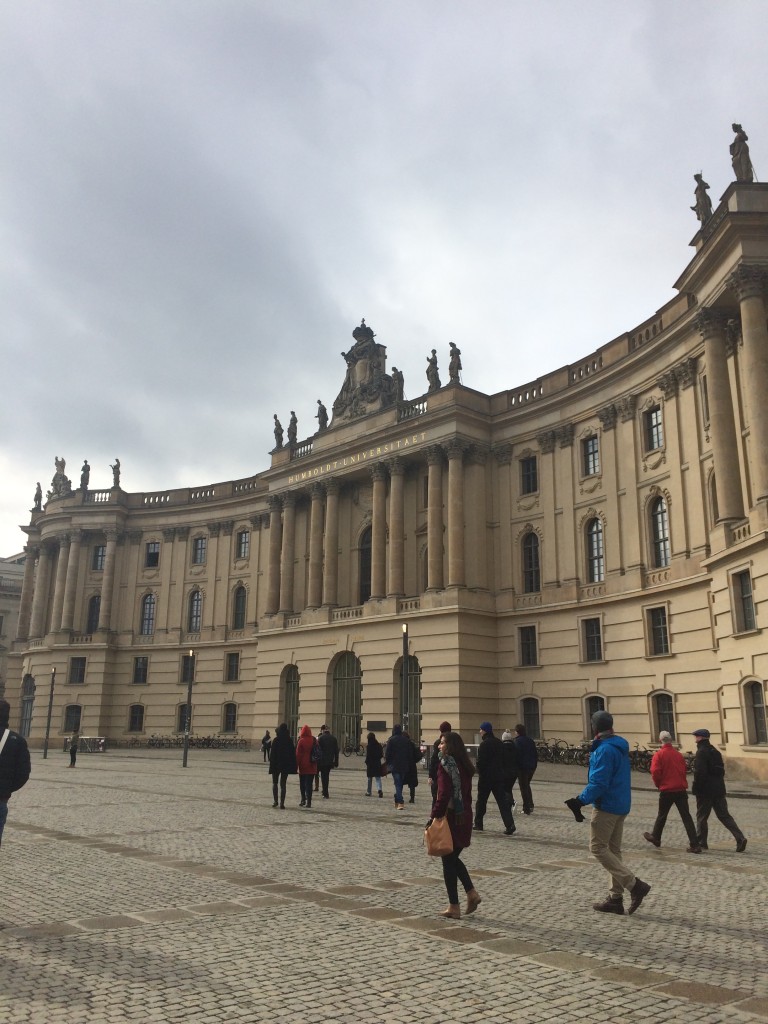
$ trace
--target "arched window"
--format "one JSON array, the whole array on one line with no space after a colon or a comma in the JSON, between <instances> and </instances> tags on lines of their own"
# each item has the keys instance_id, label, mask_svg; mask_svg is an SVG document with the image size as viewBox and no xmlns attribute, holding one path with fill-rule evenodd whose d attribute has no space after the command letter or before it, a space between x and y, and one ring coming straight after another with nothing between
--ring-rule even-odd
<instances>
[{"instance_id":1,"label":"arched window","mask_svg":"<svg viewBox=\"0 0 768 1024\"><path fill-rule=\"evenodd\" d=\"M237 704L233 702L228 702L223 705L222 714L222 732L227 733L232 733L236 732L237 726Z\"/></svg>"},{"instance_id":2,"label":"arched window","mask_svg":"<svg viewBox=\"0 0 768 1024\"><path fill-rule=\"evenodd\" d=\"M598 516L589 521L586 532L587 546L587 572L589 583L603 582L605 578L605 565L602 521Z\"/></svg>"},{"instance_id":3,"label":"arched window","mask_svg":"<svg viewBox=\"0 0 768 1024\"><path fill-rule=\"evenodd\" d=\"M417 744L421 738L421 669L417 657L408 655L405 679L402 674L403 658L399 659L396 668L398 675L399 703L399 717L403 730L408 732L410 737Z\"/></svg>"},{"instance_id":4,"label":"arched window","mask_svg":"<svg viewBox=\"0 0 768 1024\"><path fill-rule=\"evenodd\" d=\"M94 595L89 600L88 604L86 628L86 635L90 635L97 631L98 627L100 612L100 595Z\"/></svg>"},{"instance_id":5,"label":"arched window","mask_svg":"<svg viewBox=\"0 0 768 1024\"><path fill-rule=\"evenodd\" d=\"M674 711L674 704L672 695L666 692L653 694L652 701L652 737L655 741L661 731L668 731L674 740L676 737Z\"/></svg>"},{"instance_id":6,"label":"arched window","mask_svg":"<svg viewBox=\"0 0 768 1024\"><path fill-rule=\"evenodd\" d=\"M669 566L671 559L668 515L666 503L663 497L657 497L652 503L650 512L651 520L652 548L652 560L654 568L661 568Z\"/></svg>"},{"instance_id":7,"label":"arched window","mask_svg":"<svg viewBox=\"0 0 768 1024\"><path fill-rule=\"evenodd\" d=\"M360 538L359 555L359 604L363 604L370 598L371 592L372 537L372 529L369 525L363 532Z\"/></svg>"},{"instance_id":8,"label":"arched window","mask_svg":"<svg viewBox=\"0 0 768 1024\"><path fill-rule=\"evenodd\" d=\"M539 700L533 697L526 697L521 700L521 705L522 721L525 726L527 735L533 739L541 739L540 709Z\"/></svg>"},{"instance_id":9,"label":"arched window","mask_svg":"<svg viewBox=\"0 0 768 1024\"><path fill-rule=\"evenodd\" d=\"M764 685L759 681L754 681L747 684L744 689L746 702L748 733L748 740L750 744L761 745L768 744L768 725L766 719L766 705Z\"/></svg>"},{"instance_id":10,"label":"arched window","mask_svg":"<svg viewBox=\"0 0 768 1024\"><path fill-rule=\"evenodd\" d=\"M189 597L188 618L188 633L199 633L201 629L202 617L202 606L203 602L201 590L193 590Z\"/></svg>"},{"instance_id":11,"label":"arched window","mask_svg":"<svg viewBox=\"0 0 768 1024\"><path fill-rule=\"evenodd\" d=\"M247 593L244 586L238 586L234 592L233 601L233 609L232 628L235 630L244 630L246 622L246 615Z\"/></svg>"},{"instance_id":12,"label":"arched window","mask_svg":"<svg viewBox=\"0 0 768 1024\"><path fill-rule=\"evenodd\" d=\"M64 725L64 733L70 733L80 730L82 710L79 704L73 704L65 706Z\"/></svg>"},{"instance_id":13,"label":"arched window","mask_svg":"<svg viewBox=\"0 0 768 1024\"><path fill-rule=\"evenodd\" d=\"M524 537L522 542L523 588L523 593L537 593L541 591L540 574L539 541L538 534L529 531Z\"/></svg>"},{"instance_id":14,"label":"arched window","mask_svg":"<svg viewBox=\"0 0 768 1024\"><path fill-rule=\"evenodd\" d=\"M289 665L283 670L283 707L282 720L287 724L290 736L295 742L298 734L300 687L300 678L297 666Z\"/></svg>"},{"instance_id":15,"label":"arched window","mask_svg":"<svg viewBox=\"0 0 768 1024\"><path fill-rule=\"evenodd\" d=\"M142 732L144 728L144 706L140 704L132 704L129 709L129 724L128 728L129 732Z\"/></svg>"},{"instance_id":16,"label":"arched window","mask_svg":"<svg viewBox=\"0 0 768 1024\"><path fill-rule=\"evenodd\" d=\"M152 594L146 594L142 600L141 606L140 627L140 634L146 636L154 634L156 605L156 597Z\"/></svg>"},{"instance_id":17,"label":"arched window","mask_svg":"<svg viewBox=\"0 0 768 1024\"><path fill-rule=\"evenodd\" d=\"M345 740L349 740L355 745L359 744L361 736L361 704L362 674L359 659L351 652L344 652L339 658L334 667L333 674L332 703L332 731L342 746Z\"/></svg>"},{"instance_id":18,"label":"arched window","mask_svg":"<svg viewBox=\"0 0 768 1024\"><path fill-rule=\"evenodd\" d=\"M599 711L605 710L605 699L599 695L592 695L584 699L584 710L586 722L585 735L589 737L593 735L591 724L592 715Z\"/></svg>"}]
</instances>

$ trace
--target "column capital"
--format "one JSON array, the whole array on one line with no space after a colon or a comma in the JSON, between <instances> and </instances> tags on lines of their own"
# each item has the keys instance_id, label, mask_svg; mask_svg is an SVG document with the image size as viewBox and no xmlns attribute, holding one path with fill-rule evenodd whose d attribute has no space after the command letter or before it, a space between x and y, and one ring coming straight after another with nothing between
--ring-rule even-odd
<instances>
[{"instance_id":1,"label":"column capital","mask_svg":"<svg viewBox=\"0 0 768 1024\"><path fill-rule=\"evenodd\" d=\"M575 431L574 423L566 423L557 428L555 432L560 449L570 447L573 445Z\"/></svg>"},{"instance_id":2,"label":"column capital","mask_svg":"<svg viewBox=\"0 0 768 1024\"><path fill-rule=\"evenodd\" d=\"M631 393L622 397L615 403L622 422L629 422L633 420L636 412L637 404L637 397Z\"/></svg>"},{"instance_id":3,"label":"column capital","mask_svg":"<svg viewBox=\"0 0 768 1024\"><path fill-rule=\"evenodd\" d=\"M112 541L112 542L116 543L123 533L117 529L105 529L104 533L108 542Z\"/></svg>"},{"instance_id":4,"label":"column capital","mask_svg":"<svg viewBox=\"0 0 768 1024\"><path fill-rule=\"evenodd\" d=\"M190 526L176 526L174 532L176 537L180 539L186 540L188 538L190 531Z\"/></svg>"},{"instance_id":5,"label":"column capital","mask_svg":"<svg viewBox=\"0 0 768 1024\"><path fill-rule=\"evenodd\" d=\"M224 536L231 536L234 528L234 523L233 519L228 521L222 521L220 524Z\"/></svg>"},{"instance_id":6,"label":"column capital","mask_svg":"<svg viewBox=\"0 0 768 1024\"><path fill-rule=\"evenodd\" d=\"M261 528L262 524L262 514L254 514L249 517L250 524L254 530Z\"/></svg>"},{"instance_id":7,"label":"column capital","mask_svg":"<svg viewBox=\"0 0 768 1024\"><path fill-rule=\"evenodd\" d=\"M168 527L161 530L164 542L172 542L176 535L176 531L174 527ZM138 543L141 539L141 531L131 531L129 536L131 543Z\"/></svg>"},{"instance_id":8,"label":"column capital","mask_svg":"<svg viewBox=\"0 0 768 1024\"><path fill-rule=\"evenodd\" d=\"M492 451L496 461L500 464L509 464L512 458L513 446L511 443L505 443L493 447Z\"/></svg>"},{"instance_id":9,"label":"column capital","mask_svg":"<svg viewBox=\"0 0 768 1024\"><path fill-rule=\"evenodd\" d=\"M616 407L613 403L610 403L597 411L598 417L600 420L603 431L609 431L614 429L617 421L618 415Z\"/></svg>"},{"instance_id":10,"label":"column capital","mask_svg":"<svg viewBox=\"0 0 768 1024\"><path fill-rule=\"evenodd\" d=\"M727 279L727 284L736 295L739 302L751 297L761 297L765 294L766 276L764 268L759 266L740 264Z\"/></svg>"},{"instance_id":11,"label":"column capital","mask_svg":"<svg viewBox=\"0 0 768 1024\"><path fill-rule=\"evenodd\" d=\"M727 356L731 356L743 343L743 339L740 319L736 317L728 318L725 328L725 348Z\"/></svg>"},{"instance_id":12,"label":"column capital","mask_svg":"<svg viewBox=\"0 0 768 1024\"><path fill-rule=\"evenodd\" d=\"M337 480L333 479L324 483L324 488L327 496L336 496L340 493L341 485Z\"/></svg>"},{"instance_id":13,"label":"column capital","mask_svg":"<svg viewBox=\"0 0 768 1024\"><path fill-rule=\"evenodd\" d=\"M442 447L439 445L431 445L425 450L426 460L429 465L442 465L444 456Z\"/></svg>"},{"instance_id":14,"label":"column capital","mask_svg":"<svg viewBox=\"0 0 768 1024\"><path fill-rule=\"evenodd\" d=\"M681 388L685 389L693 385L695 378L697 362L696 357L690 356L674 366L674 373Z\"/></svg>"},{"instance_id":15,"label":"column capital","mask_svg":"<svg viewBox=\"0 0 768 1024\"><path fill-rule=\"evenodd\" d=\"M278 495L270 495L267 500L268 505L270 510L270 514L279 513L282 509L282 496Z\"/></svg>"},{"instance_id":16,"label":"column capital","mask_svg":"<svg viewBox=\"0 0 768 1024\"><path fill-rule=\"evenodd\" d=\"M59 544L60 548L69 548L71 543L71 537L69 532L64 532L55 536Z\"/></svg>"},{"instance_id":17,"label":"column capital","mask_svg":"<svg viewBox=\"0 0 768 1024\"><path fill-rule=\"evenodd\" d=\"M664 373L657 379L657 383L662 392L664 398L668 400L674 397L677 393L678 381L673 368Z\"/></svg>"},{"instance_id":18,"label":"column capital","mask_svg":"<svg viewBox=\"0 0 768 1024\"><path fill-rule=\"evenodd\" d=\"M37 559L40 553L40 544L26 544L23 549L28 559Z\"/></svg>"},{"instance_id":19,"label":"column capital","mask_svg":"<svg viewBox=\"0 0 768 1024\"><path fill-rule=\"evenodd\" d=\"M467 443L457 438L453 438L442 446L447 458L449 462L455 460L462 461L465 453L468 447Z\"/></svg>"},{"instance_id":20,"label":"column capital","mask_svg":"<svg viewBox=\"0 0 768 1024\"><path fill-rule=\"evenodd\" d=\"M312 502L319 501L324 498L324 490L323 485L317 482L313 482L310 486L309 490L310 496Z\"/></svg>"},{"instance_id":21,"label":"column capital","mask_svg":"<svg viewBox=\"0 0 768 1024\"><path fill-rule=\"evenodd\" d=\"M297 496L295 492L287 492L282 497L282 506L284 510L296 508L295 507L297 500Z\"/></svg>"},{"instance_id":22,"label":"column capital","mask_svg":"<svg viewBox=\"0 0 768 1024\"><path fill-rule=\"evenodd\" d=\"M470 464L477 465L485 465L487 461L490 449L485 445L473 443L467 447L467 460Z\"/></svg>"},{"instance_id":23,"label":"column capital","mask_svg":"<svg viewBox=\"0 0 768 1024\"><path fill-rule=\"evenodd\" d=\"M548 454L553 453L557 437L555 430L547 430L539 433L536 437L537 443L538 443L542 454Z\"/></svg>"},{"instance_id":24,"label":"column capital","mask_svg":"<svg viewBox=\"0 0 768 1024\"><path fill-rule=\"evenodd\" d=\"M370 473L371 477L374 482L381 481L386 481L387 477L387 471L385 465L382 463L377 463L370 467Z\"/></svg>"},{"instance_id":25,"label":"column capital","mask_svg":"<svg viewBox=\"0 0 768 1024\"><path fill-rule=\"evenodd\" d=\"M710 307L701 307L694 317L693 322L694 326L704 339L720 335L724 335L728 318L727 314Z\"/></svg>"},{"instance_id":26,"label":"column capital","mask_svg":"<svg viewBox=\"0 0 768 1024\"><path fill-rule=\"evenodd\" d=\"M400 457L395 457L387 461L387 465L389 470L390 476L402 476L405 472L405 461Z\"/></svg>"},{"instance_id":27,"label":"column capital","mask_svg":"<svg viewBox=\"0 0 768 1024\"><path fill-rule=\"evenodd\" d=\"M206 524L208 531L210 537L214 538L218 538L220 534L221 528L221 522L214 522Z\"/></svg>"}]
</instances>

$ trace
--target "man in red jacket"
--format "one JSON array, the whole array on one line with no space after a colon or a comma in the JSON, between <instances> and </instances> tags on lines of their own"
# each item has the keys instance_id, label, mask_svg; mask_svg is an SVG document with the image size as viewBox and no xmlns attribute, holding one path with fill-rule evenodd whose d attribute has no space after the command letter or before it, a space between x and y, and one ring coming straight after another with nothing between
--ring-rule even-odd
<instances>
[{"instance_id":1,"label":"man in red jacket","mask_svg":"<svg viewBox=\"0 0 768 1024\"><path fill-rule=\"evenodd\" d=\"M685 759L672 745L672 737L669 732L663 731L658 735L662 745L653 756L651 763L651 776L659 792L659 804L657 817L652 832L644 832L644 838L656 847L660 847L662 833L670 810L673 805L677 808L690 841L686 851L697 855L702 852L697 836L696 828L689 810L688 803L686 769Z\"/></svg>"}]
</instances>

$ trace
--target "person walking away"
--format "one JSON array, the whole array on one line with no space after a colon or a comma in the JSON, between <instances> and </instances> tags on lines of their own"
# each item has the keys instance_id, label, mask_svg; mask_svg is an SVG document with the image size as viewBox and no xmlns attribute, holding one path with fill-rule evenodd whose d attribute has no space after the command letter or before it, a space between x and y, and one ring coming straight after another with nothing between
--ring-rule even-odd
<instances>
[{"instance_id":1,"label":"person walking away","mask_svg":"<svg viewBox=\"0 0 768 1024\"><path fill-rule=\"evenodd\" d=\"M518 723L515 727L516 736L515 741L518 763L518 782L523 808L523 813L528 816L534 811L534 805L531 788L531 782L538 764L538 752L534 740L527 735L526 727L522 724Z\"/></svg>"},{"instance_id":2,"label":"person walking away","mask_svg":"<svg viewBox=\"0 0 768 1024\"><path fill-rule=\"evenodd\" d=\"M404 810L403 793L403 786L408 776L411 767L412 759L411 742L409 738L403 735L401 725L395 724L392 734L388 740L385 751L385 758L395 787L394 800L396 810Z\"/></svg>"},{"instance_id":3,"label":"person walking away","mask_svg":"<svg viewBox=\"0 0 768 1024\"><path fill-rule=\"evenodd\" d=\"M13 793L21 789L28 781L31 769L30 756L26 740L19 734L9 728L10 705L5 699L0 699L0 845L8 813L8 802Z\"/></svg>"},{"instance_id":4,"label":"person walking away","mask_svg":"<svg viewBox=\"0 0 768 1024\"><path fill-rule=\"evenodd\" d=\"M689 844L686 852L697 854L702 852L699 845L695 826L689 810L685 758L672 745L673 738L669 732L663 730L658 737L662 745L654 754L651 761L650 772L654 783L659 792L658 812L652 831L643 833L644 839L656 847L661 847L661 838L668 814L673 805L677 808L688 836Z\"/></svg>"},{"instance_id":5,"label":"person walking away","mask_svg":"<svg viewBox=\"0 0 768 1024\"><path fill-rule=\"evenodd\" d=\"M373 732L369 732L367 736L366 751L365 759L367 780L367 790L366 795L370 797L372 794L372 784L375 779L379 798L383 798L383 792L381 778L384 750Z\"/></svg>"},{"instance_id":6,"label":"person walking away","mask_svg":"<svg viewBox=\"0 0 768 1024\"><path fill-rule=\"evenodd\" d=\"M439 765L439 747L443 736L452 731L451 723L447 721L443 721L439 727L439 735L432 745L428 768L428 773L433 803L437 795L437 773Z\"/></svg>"},{"instance_id":7,"label":"person walking away","mask_svg":"<svg viewBox=\"0 0 768 1024\"><path fill-rule=\"evenodd\" d=\"M489 797L492 793L499 809L505 828L505 835L513 835L516 829L511 811L508 794L504 782L504 754L502 741L493 734L493 728L491 722L483 722L480 726L481 739L478 750L477 761L478 784L477 799L475 808L474 831L484 831L483 823Z\"/></svg>"},{"instance_id":8,"label":"person walking away","mask_svg":"<svg viewBox=\"0 0 768 1024\"><path fill-rule=\"evenodd\" d=\"M440 915L447 918L458 919L462 916L458 896L458 881L463 885L467 899L465 913L472 914L481 903L481 898L475 888L465 864L461 861L460 854L471 844L472 828L472 780L475 770L460 734L449 732L442 735L439 744L439 763L437 773L437 796L433 803L427 828L436 817L447 817L454 848L452 852L442 857L443 875L450 906Z\"/></svg>"},{"instance_id":9,"label":"person walking away","mask_svg":"<svg viewBox=\"0 0 768 1024\"><path fill-rule=\"evenodd\" d=\"M313 787L314 780L318 773L319 751L316 740L309 726L305 724L301 729L296 748L296 754L299 777L300 781L301 807L311 808Z\"/></svg>"},{"instance_id":10,"label":"person walking away","mask_svg":"<svg viewBox=\"0 0 768 1024\"><path fill-rule=\"evenodd\" d=\"M514 742L514 735L506 729L502 735L504 782L504 786L507 792L511 809L513 813L516 806L513 794L513 788L516 781L518 772L517 757L517 749Z\"/></svg>"},{"instance_id":11,"label":"person walking away","mask_svg":"<svg viewBox=\"0 0 768 1024\"><path fill-rule=\"evenodd\" d=\"M279 805L280 809L285 809L285 803L287 780L288 775L297 773L296 751L286 723L281 723L277 728L274 740L270 743L269 766L269 771L272 777L273 808L278 808L278 780L280 789L279 796L280 800Z\"/></svg>"},{"instance_id":12,"label":"person walking away","mask_svg":"<svg viewBox=\"0 0 768 1024\"><path fill-rule=\"evenodd\" d=\"M736 840L736 852L744 852L748 841L728 810L726 795L724 762L720 751L711 745L709 730L701 728L693 733L697 746L693 769L694 777L692 791L696 798L697 804L696 819L698 844L702 850L708 850L708 819L712 809L725 828L729 830Z\"/></svg>"},{"instance_id":13,"label":"person walking away","mask_svg":"<svg viewBox=\"0 0 768 1024\"><path fill-rule=\"evenodd\" d=\"M70 736L69 746L70 762L69 767L73 769L76 765L77 754L79 745L80 733L79 728Z\"/></svg>"},{"instance_id":14,"label":"person walking away","mask_svg":"<svg viewBox=\"0 0 768 1024\"><path fill-rule=\"evenodd\" d=\"M322 725L317 741L320 748L319 772L322 786L322 798L329 799L329 781L330 771L334 768L338 768L339 762L339 745L337 739L330 731L326 725Z\"/></svg>"},{"instance_id":15,"label":"person walking away","mask_svg":"<svg viewBox=\"0 0 768 1024\"><path fill-rule=\"evenodd\" d=\"M418 784L418 767L422 758L420 747L411 740L410 735L408 731L403 731L403 735L410 741L412 758L410 768L405 780L405 784L409 790L409 803L415 803L415 791Z\"/></svg>"},{"instance_id":16,"label":"person walking away","mask_svg":"<svg viewBox=\"0 0 768 1024\"><path fill-rule=\"evenodd\" d=\"M621 849L624 821L630 810L631 804L629 746L626 739L613 733L613 718L607 711L601 710L592 715L591 723L594 740L591 747L587 785L579 796L565 801L577 821L584 821L581 807L593 804L590 826L590 852L611 875L611 886L607 901L593 904L593 910L624 915L623 890L628 890L630 894L629 914L634 914L652 887L634 875L623 863Z\"/></svg>"},{"instance_id":17,"label":"person walking away","mask_svg":"<svg viewBox=\"0 0 768 1024\"><path fill-rule=\"evenodd\" d=\"M269 761L272 741L269 730L266 730L261 742L261 748L263 755L263 760L265 763Z\"/></svg>"}]
</instances>

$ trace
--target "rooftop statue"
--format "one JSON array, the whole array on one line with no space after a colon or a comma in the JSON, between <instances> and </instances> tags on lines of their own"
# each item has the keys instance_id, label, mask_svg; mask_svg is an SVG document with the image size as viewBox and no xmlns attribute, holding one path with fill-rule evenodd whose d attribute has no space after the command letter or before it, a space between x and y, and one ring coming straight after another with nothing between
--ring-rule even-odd
<instances>
[{"instance_id":1,"label":"rooftop statue","mask_svg":"<svg viewBox=\"0 0 768 1024\"><path fill-rule=\"evenodd\" d=\"M112 470L113 474L113 487L117 488L120 484L120 476L121 466L119 458L115 457L115 463L110 466Z\"/></svg>"},{"instance_id":2,"label":"rooftop statue","mask_svg":"<svg viewBox=\"0 0 768 1024\"><path fill-rule=\"evenodd\" d=\"M346 375L340 391L333 404L333 420L350 420L394 404L396 390L393 378L386 373L386 348L375 341L375 334L363 319L352 333L355 343L348 351L340 353L346 364Z\"/></svg>"},{"instance_id":3,"label":"rooftop statue","mask_svg":"<svg viewBox=\"0 0 768 1024\"><path fill-rule=\"evenodd\" d=\"M460 383L460 373L462 366L460 357L461 353L460 349L452 342L450 342L449 373L449 383Z\"/></svg>"},{"instance_id":4,"label":"rooftop statue","mask_svg":"<svg viewBox=\"0 0 768 1024\"><path fill-rule=\"evenodd\" d=\"M273 414L274 422L274 427L275 447L279 449L283 447L283 440L284 434L282 426L276 414Z\"/></svg>"},{"instance_id":5,"label":"rooftop statue","mask_svg":"<svg viewBox=\"0 0 768 1024\"><path fill-rule=\"evenodd\" d=\"M34 503L32 511L42 511L42 490L40 482L37 482L34 497Z\"/></svg>"},{"instance_id":6,"label":"rooftop statue","mask_svg":"<svg viewBox=\"0 0 768 1024\"><path fill-rule=\"evenodd\" d=\"M328 413L326 408L320 399L317 400L318 410L314 417L318 419L318 431L323 431L327 429L328 423Z\"/></svg>"},{"instance_id":7,"label":"rooftop statue","mask_svg":"<svg viewBox=\"0 0 768 1024\"><path fill-rule=\"evenodd\" d=\"M702 226L706 223L712 215L712 202L706 191L711 187L704 181L701 173L698 173L693 176L697 183L695 191L695 205L690 208L695 212Z\"/></svg>"},{"instance_id":8,"label":"rooftop statue","mask_svg":"<svg viewBox=\"0 0 768 1024\"><path fill-rule=\"evenodd\" d=\"M68 496L72 494L71 480L65 475L66 461L64 458L55 457L55 465L56 471L51 483L51 488L47 495L48 499Z\"/></svg>"},{"instance_id":9,"label":"rooftop statue","mask_svg":"<svg viewBox=\"0 0 768 1024\"><path fill-rule=\"evenodd\" d=\"M402 372L398 368L393 366L391 375L395 390L395 399L397 403L402 403L404 400L404 377Z\"/></svg>"},{"instance_id":10,"label":"rooftop statue","mask_svg":"<svg viewBox=\"0 0 768 1024\"><path fill-rule=\"evenodd\" d=\"M81 469L81 474L80 486L83 491L88 489L90 474L90 467L86 458Z\"/></svg>"},{"instance_id":11,"label":"rooftop statue","mask_svg":"<svg viewBox=\"0 0 768 1024\"><path fill-rule=\"evenodd\" d=\"M291 415L287 432L288 436L288 441L290 445L295 445L297 442L297 418L295 412L291 410Z\"/></svg>"},{"instance_id":12,"label":"rooftop statue","mask_svg":"<svg viewBox=\"0 0 768 1024\"><path fill-rule=\"evenodd\" d=\"M439 375L437 358L435 349L431 349L431 356L426 357L428 365L426 372L428 383L428 393L431 393L441 388L441 383Z\"/></svg>"},{"instance_id":13,"label":"rooftop statue","mask_svg":"<svg viewBox=\"0 0 768 1024\"><path fill-rule=\"evenodd\" d=\"M736 134L734 140L730 146L733 168L737 181L744 182L752 182L754 177L753 168L750 157L749 148L747 144L748 136L740 124L734 123L731 128Z\"/></svg>"}]
</instances>

